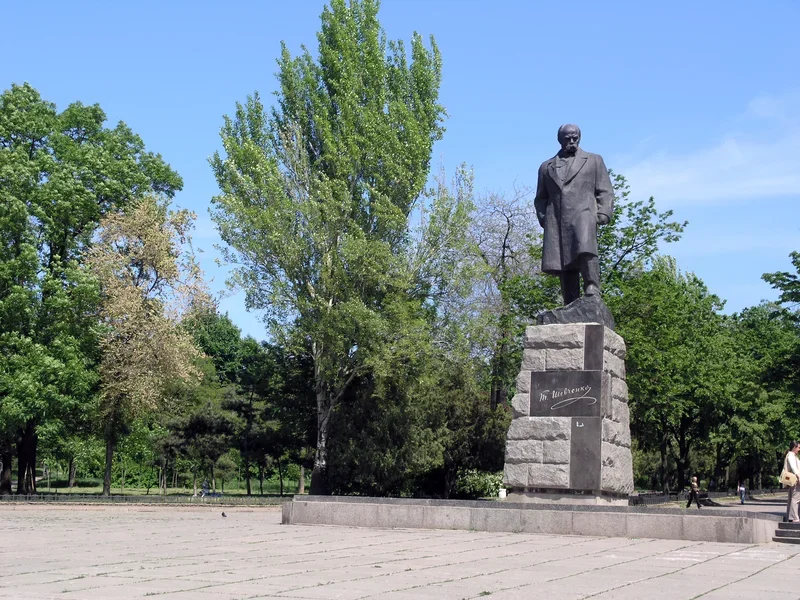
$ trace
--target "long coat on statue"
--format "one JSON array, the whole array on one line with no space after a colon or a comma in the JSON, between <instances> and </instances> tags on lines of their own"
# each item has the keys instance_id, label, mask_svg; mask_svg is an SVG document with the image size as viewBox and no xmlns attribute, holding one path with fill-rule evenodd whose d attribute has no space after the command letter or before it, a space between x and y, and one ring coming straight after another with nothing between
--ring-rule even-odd
<instances>
[{"instance_id":1,"label":"long coat on statue","mask_svg":"<svg viewBox=\"0 0 800 600\"><path fill-rule=\"evenodd\" d=\"M542 272L557 275L566 270L578 270L578 259L581 254L597 255L597 214L603 214L610 218L612 213L614 193L607 169L601 156L578 149L566 174L562 180L556 170L556 156L544 162L539 168L537 190L534 204L539 222L544 230Z\"/></svg>"}]
</instances>

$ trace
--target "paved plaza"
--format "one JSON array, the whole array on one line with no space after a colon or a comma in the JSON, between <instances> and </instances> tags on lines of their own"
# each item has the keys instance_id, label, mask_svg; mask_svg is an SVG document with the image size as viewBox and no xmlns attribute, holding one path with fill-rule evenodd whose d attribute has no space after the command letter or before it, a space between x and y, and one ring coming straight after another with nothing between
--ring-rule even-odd
<instances>
[{"instance_id":1,"label":"paved plaza","mask_svg":"<svg viewBox=\"0 0 800 600\"><path fill-rule=\"evenodd\" d=\"M218 508L28 506L0 505L0 598L60 599L104 599L225 600L241 599L348 600L455 600L481 598L515 599L686 599L800 599L800 546L777 544L748 545L661 540L425 530L379 530L323 526L281 526L280 508L225 508L226 519Z\"/></svg>"}]
</instances>

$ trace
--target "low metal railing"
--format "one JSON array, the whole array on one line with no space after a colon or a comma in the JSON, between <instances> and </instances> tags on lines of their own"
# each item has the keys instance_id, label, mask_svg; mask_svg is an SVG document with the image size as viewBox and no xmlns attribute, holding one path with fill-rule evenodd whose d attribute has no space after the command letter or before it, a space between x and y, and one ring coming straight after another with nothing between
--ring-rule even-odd
<instances>
[{"instance_id":1,"label":"low metal railing","mask_svg":"<svg viewBox=\"0 0 800 600\"><path fill-rule=\"evenodd\" d=\"M227 495L210 496L164 495L157 494L149 495L118 495L104 496L97 494L64 494L39 493L27 495L8 495L0 496L0 503L73 504L136 504L159 505L240 505L261 506L278 505L291 500L292 496L249 496Z\"/></svg>"}]
</instances>

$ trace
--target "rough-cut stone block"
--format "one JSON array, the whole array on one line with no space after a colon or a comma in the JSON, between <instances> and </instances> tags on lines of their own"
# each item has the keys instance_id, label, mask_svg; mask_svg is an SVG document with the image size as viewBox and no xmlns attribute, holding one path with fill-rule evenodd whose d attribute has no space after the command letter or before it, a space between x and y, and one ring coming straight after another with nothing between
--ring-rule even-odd
<instances>
[{"instance_id":1,"label":"rough-cut stone block","mask_svg":"<svg viewBox=\"0 0 800 600\"><path fill-rule=\"evenodd\" d=\"M547 441L543 442L543 455L542 462L548 464L569 464L570 460L570 441L566 440L556 440L552 441Z\"/></svg>"},{"instance_id":2,"label":"rough-cut stone block","mask_svg":"<svg viewBox=\"0 0 800 600\"><path fill-rule=\"evenodd\" d=\"M531 378L531 372L526 370L522 370L518 375L515 389L516 393L528 394L530 390Z\"/></svg>"},{"instance_id":3,"label":"rough-cut stone block","mask_svg":"<svg viewBox=\"0 0 800 600\"><path fill-rule=\"evenodd\" d=\"M608 373L617 378L624 379L626 373L624 360L608 352L604 353L603 370Z\"/></svg>"},{"instance_id":4,"label":"rough-cut stone block","mask_svg":"<svg viewBox=\"0 0 800 600\"><path fill-rule=\"evenodd\" d=\"M629 426L630 420L630 416L629 405L625 402L614 399L612 401L612 419L615 421Z\"/></svg>"},{"instance_id":5,"label":"rough-cut stone block","mask_svg":"<svg viewBox=\"0 0 800 600\"><path fill-rule=\"evenodd\" d=\"M631 444L630 429L628 422L620 423L606 419L604 418L602 428L602 440L615 445L629 448Z\"/></svg>"},{"instance_id":6,"label":"rough-cut stone block","mask_svg":"<svg viewBox=\"0 0 800 600\"><path fill-rule=\"evenodd\" d=\"M585 336L585 326L581 324L562 325L544 325L530 326L526 328L524 343L525 349L562 348L583 348Z\"/></svg>"},{"instance_id":7,"label":"rough-cut stone block","mask_svg":"<svg viewBox=\"0 0 800 600\"><path fill-rule=\"evenodd\" d=\"M518 393L513 396L511 404L512 408L512 413L514 418L522 417L526 417L530 415L530 398L529 394Z\"/></svg>"},{"instance_id":8,"label":"rough-cut stone block","mask_svg":"<svg viewBox=\"0 0 800 600\"><path fill-rule=\"evenodd\" d=\"M506 445L505 462L513 464L526 463L541 463L543 458L543 446L544 442L540 440L509 440Z\"/></svg>"},{"instance_id":9,"label":"rough-cut stone block","mask_svg":"<svg viewBox=\"0 0 800 600\"><path fill-rule=\"evenodd\" d=\"M572 419L568 417L524 417L513 420L509 428L507 440L568 440L570 437Z\"/></svg>"},{"instance_id":10,"label":"rough-cut stone block","mask_svg":"<svg viewBox=\"0 0 800 600\"><path fill-rule=\"evenodd\" d=\"M610 329L605 328L604 333L604 347L606 351L610 352L619 358L624 359L626 355L626 346L623 338Z\"/></svg>"},{"instance_id":11,"label":"rough-cut stone block","mask_svg":"<svg viewBox=\"0 0 800 600\"><path fill-rule=\"evenodd\" d=\"M536 371L545 371L545 349L525 349L523 353L522 365L521 370Z\"/></svg>"},{"instance_id":12,"label":"rough-cut stone block","mask_svg":"<svg viewBox=\"0 0 800 600\"><path fill-rule=\"evenodd\" d=\"M623 380L616 377L612 377L611 385L612 393L612 398L619 401L627 403L628 401L628 388L627 383Z\"/></svg>"},{"instance_id":13,"label":"rough-cut stone block","mask_svg":"<svg viewBox=\"0 0 800 600\"><path fill-rule=\"evenodd\" d=\"M505 463L503 482L506 487L529 487L529 465L525 464L515 464Z\"/></svg>"},{"instance_id":14,"label":"rough-cut stone block","mask_svg":"<svg viewBox=\"0 0 800 600\"><path fill-rule=\"evenodd\" d=\"M605 442L603 442L601 449L601 488L607 491L611 491L628 494L633 491L632 466L632 461L630 449Z\"/></svg>"},{"instance_id":15,"label":"rough-cut stone block","mask_svg":"<svg viewBox=\"0 0 800 600\"><path fill-rule=\"evenodd\" d=\"M528 465L529 471L529 487L540 488L565 488L569 487L569 465L539 464Z\"/></svg>"},{"instance_id":16,"label":"rough-cut stone block","mask_svg":"<svg viewBox=\"0 0 800 600\"><path fill-rule=\"evenodd\" d=\"M564 348L558 349L548 348L546 351L546 371L561 370L583 370L584 366L584 352L583 348Z\"/></svg>"}]
</instances>

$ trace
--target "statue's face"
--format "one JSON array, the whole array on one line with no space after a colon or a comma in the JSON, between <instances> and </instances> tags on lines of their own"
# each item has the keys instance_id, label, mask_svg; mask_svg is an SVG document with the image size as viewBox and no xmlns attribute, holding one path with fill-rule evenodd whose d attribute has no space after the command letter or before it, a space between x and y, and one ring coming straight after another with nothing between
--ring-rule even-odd
<instances>
[{"instance_id":1,"label":"statue's face","mask_svg":"<svg viewBox=\"0 0 800 600\"><path fill-rule=\"evenodd\" d=\"M580 141L580 133L576 126L567 126L560 132L558 139L561 145L562 151L569 154L573 154L577 151Z\"/></svg>"}]
</instances>

